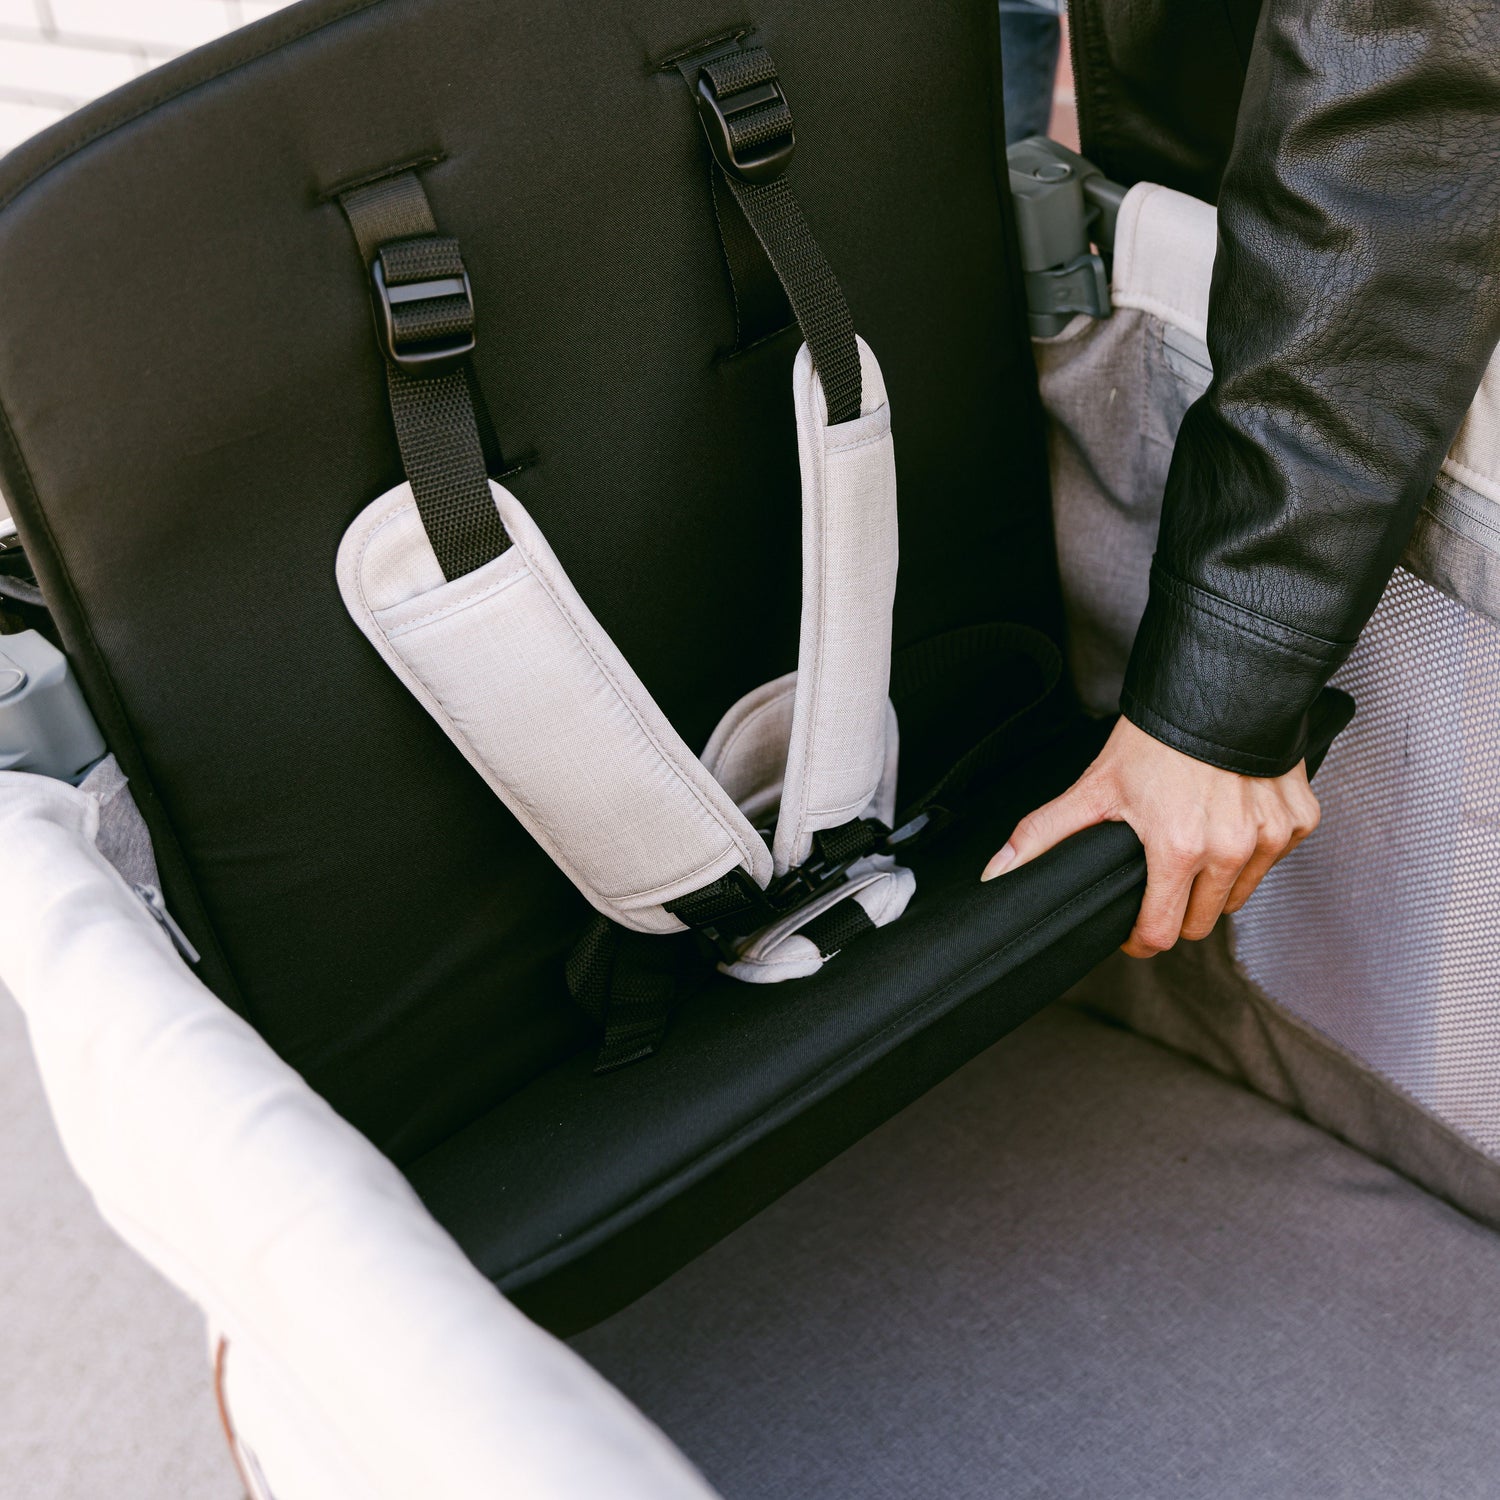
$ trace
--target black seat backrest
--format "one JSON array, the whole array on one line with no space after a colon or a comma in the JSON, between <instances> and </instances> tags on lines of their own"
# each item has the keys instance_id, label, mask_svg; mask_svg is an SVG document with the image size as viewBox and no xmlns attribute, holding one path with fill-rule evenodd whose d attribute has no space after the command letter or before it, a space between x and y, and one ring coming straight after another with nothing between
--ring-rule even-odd
<instances>
[{"instance_id":1,"label":"black seat backrest","mask_svg":"<svg viewBox=\"0 0 1500 1500\"><path fill-rule=\"evenodd\" d=\"M1006 196L993 0L933 7L885 0L761 0L749 10L717 0L631 0L544 7L527 0L310 0L143 79L28 143L0 170L0 395L5 486L94 708L149 817L172 905L205 953L204 976L344 1113L399 1159L410 1159L588 1038L562 987L561 956L587 916L583 903L370 649L342 608L332 570L341 535L362 506L401 479L363 269L332 189L398 163L417 163L441 231L460 240L480 319L475 366L507 475L594 610L689 742L699 744L738 695L794 666L799 595L797 470L790 393L794 329L730 358L734 321L700 128L681 78L654 65L687 46L749 21L775 58L797 123L791 182L887 378L894 417L902 531L897 644L999 616L1055 629L1057 615L1043 446Z\"/></svg>"}]
</instances>

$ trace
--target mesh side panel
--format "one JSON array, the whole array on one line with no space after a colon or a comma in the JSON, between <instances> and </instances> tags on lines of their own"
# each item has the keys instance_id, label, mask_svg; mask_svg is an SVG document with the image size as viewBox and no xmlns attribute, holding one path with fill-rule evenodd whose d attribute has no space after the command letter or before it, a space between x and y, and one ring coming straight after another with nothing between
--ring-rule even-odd
<instances>
[{"instance_id":1,"label":"mesh side panel","mask_svg":"<svg viewBox=\"0 0 1500 1500\"><path fill-rule=\"evenodd\" d=\"M1359 645L1336 679L1359 703L1355 721L1336 744L1317 782L1325 817L1317 836L1273 873L1236 922L1238 952L1248 971L1267 993L1376 1069L1492 1154L1500 1155L1500 629L1403 570L1397 572Z\"/></svg>"}]
</instances>

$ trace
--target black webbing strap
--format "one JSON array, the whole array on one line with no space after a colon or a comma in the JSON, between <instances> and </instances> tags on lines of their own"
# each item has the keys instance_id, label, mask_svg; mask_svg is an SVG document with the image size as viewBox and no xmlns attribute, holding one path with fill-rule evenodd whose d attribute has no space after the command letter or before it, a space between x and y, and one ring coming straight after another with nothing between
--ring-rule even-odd
<instances>
[{"instance_id":1,"label":"black webbing strap","mask_svg":"<svg viewBox=\"0 0 1500 1500\"><path fill-rule=\"evenodd\" d=\"M385 359L392 416L403 463L426 534L446 579L461 577L501 554L510 544L490 491L478 423L463 361L475 345L475 314L466 269L456 240L439 234L425 191L415 173L408 170L350 190L339 197L374 286L378 330Z\"/></svg>"},{"instance_id":2,"label":"black webbing strap","mask_svg":"<svg viewBox=\"0 0 1500 1500\"><path fill-rule=\"evenodd\" d=\"M736 39L673 62L694 94L717 168L776 275L809 348L827 400L830 426L858 417L861 403L861 370L852 319L837 280L822 253L783 174L795 143L792 116L769 53L759 46L744 47ZM723 195L715 195L726 256L734 282L741 341L747 343L743 302L755 296L754 316L762 322L769 318L742 237L727 228Z\"/></svg>"},{"instance_id":3,"label":"black webbing strap","mask_svg":"<svg viewBox=\"0 0 1500 1500\"><path fill-rule=\"evenodd\" d=\"M849 864L876 851L888 830L876 821L868 819L853 819L831 829L819 831L812 836L814 859L828 866Z\"/></svg>"},{"instance_id":4,"label":"black webbing strap","mask_svg":"<svg viewBox=\"0 0 1500 1500\"><path fill-rule=\"evenodd\" d=\"M664 909L695 930L710 928L733 934L747 933L767 923L774 915L768 907L764 894L742 867L736 867L703 887L664 903Z\"/></svg>"},{"instance_id":5,"label":"black webbing strap","mask_svg":"<svg viewBox=\"0 0 1500 1500\"><path fill-rule=\"evenodd\" d=\"M823 958L830 958L860 936L875 929L875 925L857 899L849 895L800 928L800 935L810 938Z\"/></svg>"},{"instance_id":6,"label":"black webbing strap","mask_svg":"<svg viewBox=\"0 0 1500 1500\"><path fill-rule=\"evenodd\" d=\"M890 831L874 819L851 819L836 827L813 834L811 854L802 865L773 880L765 890L760 889L745 869L737 866L708 884L663 904L666 909L694 931L704 933L722 944L755 932L804 905L839 880L851 864L881 848Z\"/></svg>"},{"instance_id":7,"label":"black webbing strap","mask_svg":"<svg viewBox=\"0 0 1500 1500\"><path fill-rule=\"evenodd\" d=\"M603 1040L595 1064L594 1073L606 1073L652 1054L663 1037L679 998L690 985L695 956L690 934L663 937L630 931L597 914L566 960L565 977L572 997L603 1031Z\"/></svg>"},{"instance_id":8,"label":"black webbing strap","mask_svg":"<svg viewBox=\"0 0 1500 1500\"><path fill-rule=\"evenodd\" d=\"M898 814L894 843L900 845L915 835L912 825L940 813L944 823L972 783L984 773L1005 766L1023 740L1030 747L1044 731L1044 715L1061 704L1057 689L1062 678L1062 656L1056 644L1039 630L1016 624L998 622L957 628L901 649L892 657L891 696L902 722L957 725L939 758L927 769L916 763L911 769L925 775L927 788ZM955 759L951 750L955 743L967 745ZM962 722L965 712L973 716L969 725ZM910 743L903 736L903 759Z\"/></svg>"},{"instance_id":9,"label":"black webbing strap","mask_svg":"<svg viewBox=\"0 0 1500 1500\"><path fill-rule=\"evenodd\" d=\"M734 352L741 352L789 327L795 319L784 288L717 163L710 156L708 168L716 222L733 295L736 326Z\"/></svg>"}]
</instances>

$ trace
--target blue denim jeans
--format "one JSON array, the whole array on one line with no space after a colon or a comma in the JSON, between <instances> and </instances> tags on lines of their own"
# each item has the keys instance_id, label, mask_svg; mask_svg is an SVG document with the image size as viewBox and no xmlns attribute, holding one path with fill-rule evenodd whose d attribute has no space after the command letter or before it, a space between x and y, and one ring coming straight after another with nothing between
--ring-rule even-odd
<instances>
[{"instance_id":1,"label":"blue denim jeans","mask_svg":"<svg viewBox=\"0 0 1500 1500\"><path fill-rule=\"evenodd\" d=\"M1051 118L1060 43L1062 0L999 0L1007 144L1046 132Z\"/></svg>"}]
</instances>

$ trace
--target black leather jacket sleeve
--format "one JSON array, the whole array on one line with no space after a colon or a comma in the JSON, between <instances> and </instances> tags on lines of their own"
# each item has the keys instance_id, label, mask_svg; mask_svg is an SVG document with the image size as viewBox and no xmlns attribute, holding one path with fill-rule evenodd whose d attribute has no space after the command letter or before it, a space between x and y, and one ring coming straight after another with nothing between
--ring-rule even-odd
<instances>
[{"instance_id":1,"label":"black leather jacket sleeve","mask_svg":"<svg viewBox=\"0 0 1500 1500\"><path fill-rule=\"evenodd\" d=\"M1500 336L1500 0L1266 0L1249 65L1233 150L1223 180L1208 337L1216 377L1185 419L1174 454L1148 604L1129 665L1121 707L1140 728L1199 759L1246 774L1280 775L1302 758L1308 706L1345 657L1377 603Z\"/></svg>"}]
</instances>

